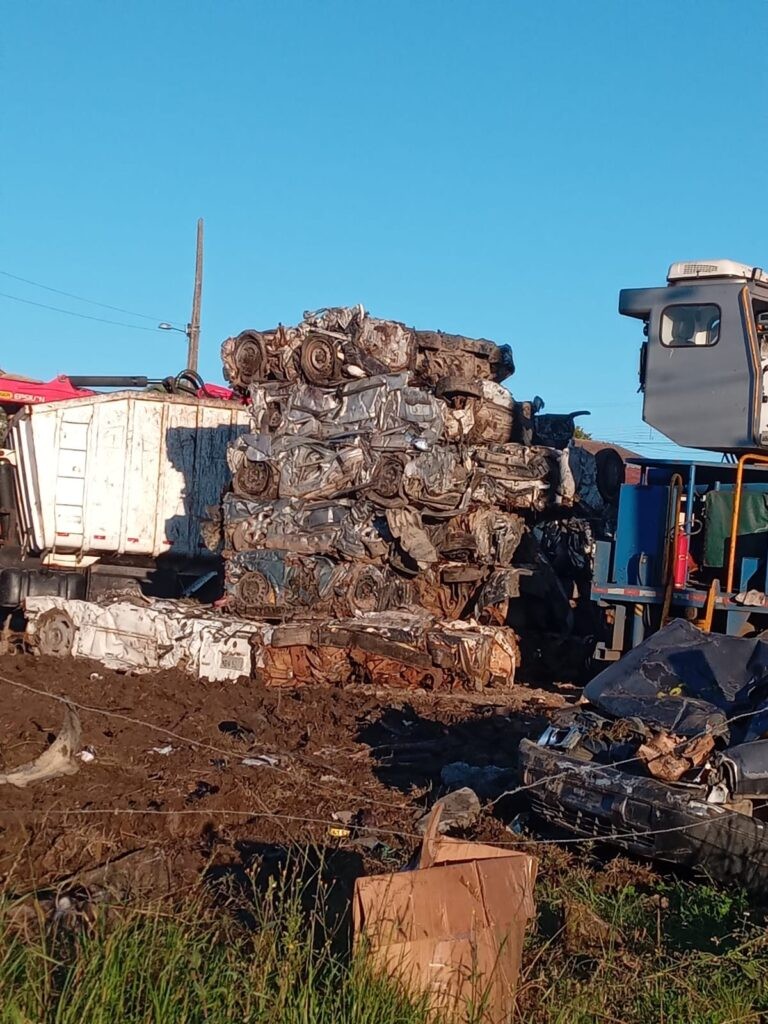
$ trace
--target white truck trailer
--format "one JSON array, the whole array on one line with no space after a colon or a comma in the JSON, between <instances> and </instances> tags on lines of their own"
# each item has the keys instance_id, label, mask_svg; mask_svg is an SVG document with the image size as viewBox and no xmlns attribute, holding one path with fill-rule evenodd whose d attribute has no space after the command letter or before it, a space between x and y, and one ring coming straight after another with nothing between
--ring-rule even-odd
<instances>
[{"instance_id":1,"label":"white truck trailer","mask_svg":"<svg viewBox=\"0 0 768 1024\"><path fill-rule=\"evenodd\" d=\"M0 607L16 608L26 596L43 594L86 598L97 580L127 578L161 581L167 597L178 591L179 576L193 578L215 570L214 556L204 547L199 530L207 507L216 504L228 482L227 445L250 427L247 409L237 402L184 395L125 391L24 407L13 419L10 431L11 448L3 456L15 489L13 514L7 521L0 556Z\"/></svg>"}]
</instances>

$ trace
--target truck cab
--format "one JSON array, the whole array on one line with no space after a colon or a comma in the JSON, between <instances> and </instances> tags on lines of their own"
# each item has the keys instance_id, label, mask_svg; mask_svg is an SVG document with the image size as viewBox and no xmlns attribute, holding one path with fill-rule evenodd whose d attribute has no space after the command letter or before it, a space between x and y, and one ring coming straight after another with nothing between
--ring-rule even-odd
<instances>
[{"instance_id":1,"label":"truck cab","mask_svg":"<svg viewBox=\"0 0 768 1024\"><path fill-rule=\"evenodd\" d=\"M640 387L644 394L643 420L680 446L721 452L768 451L768 274L761 269L729 260L672 263L665 287L625 289L620 292L619 313L642 320L646 339L641 348Z\"/></svg>"}]
</instances>

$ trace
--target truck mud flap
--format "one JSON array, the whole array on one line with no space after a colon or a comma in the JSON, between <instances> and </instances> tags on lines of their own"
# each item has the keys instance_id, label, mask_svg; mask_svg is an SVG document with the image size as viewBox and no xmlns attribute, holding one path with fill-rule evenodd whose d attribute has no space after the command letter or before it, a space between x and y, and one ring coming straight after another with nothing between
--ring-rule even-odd
<instances>
[{"instance_id":1,"label":"truck mud flap","mask_svg":"<svg viewBox=\"0 0 768 1024\"><path fill-rule=\"evenodd\" d=\"M632 775L614 768L584 761L541 746L529 740L522 740L519 751L521 775L535 812L551 824L578 835L604 841L638 855L682 866L694 867L721 881L736 881L752 890L763 889L768 881L768 826L763 822L723 806L704 803L697 791L674 787L655 780Z\"/></svg>"}]
</instances>

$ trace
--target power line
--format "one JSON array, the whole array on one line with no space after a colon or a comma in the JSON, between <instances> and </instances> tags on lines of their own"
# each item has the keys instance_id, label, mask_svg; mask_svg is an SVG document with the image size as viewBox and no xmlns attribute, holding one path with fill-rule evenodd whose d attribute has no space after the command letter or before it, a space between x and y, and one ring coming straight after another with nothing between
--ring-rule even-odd
<instances>
[{"instance_id":1,"label":"power line","mask_svg":"<svg viewBox=\"0 0 768 1024\"><path fill-rule=\"evenodd\" d=\"M27 299L6 293L0 291L0 297L41 308L80 318L130 329L134 329L155 332L157 328L152 328L141 325L135 325L80 313Z\"/></svg>"},{"instance_id":2,"label":"power line","mask_svg":"<svg viewBox=\"0 0 768 1024\"><path fill-rule=\"evenodd\" d=\"M150 320L157 322L164 318L156 317L92 300L82 296L49 286L11 273L0 269L0 274L11 279L86 303L140 318Z\"/></svg>"}]
</instances>

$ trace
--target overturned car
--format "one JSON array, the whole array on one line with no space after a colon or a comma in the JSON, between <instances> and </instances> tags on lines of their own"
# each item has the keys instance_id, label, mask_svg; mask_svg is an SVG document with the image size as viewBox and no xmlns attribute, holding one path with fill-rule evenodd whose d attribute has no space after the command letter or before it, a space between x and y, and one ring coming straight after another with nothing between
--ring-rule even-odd
<instances>
[{"instance_id":1,"label":"overturned car","mask_svg":"<svg viewBox=\"0 0 768 1024\"><path fill-rule=\"evenodd\" d=\"M537 742L521 741L519 766L535 812L550 823L575 834L605 841L639 855L702 870L721 880L735 880L754 889L768 882L768 641L706 634L684 620L676 620L595 677L583 691L587 702L569 710L548 727Z\"/></svg>"}]
</instances>

